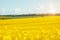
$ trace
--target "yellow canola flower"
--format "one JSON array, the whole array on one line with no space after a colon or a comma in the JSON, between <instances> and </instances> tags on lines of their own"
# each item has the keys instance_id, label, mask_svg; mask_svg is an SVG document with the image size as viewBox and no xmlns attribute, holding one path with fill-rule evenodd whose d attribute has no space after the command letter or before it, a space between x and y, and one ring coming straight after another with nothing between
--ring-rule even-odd
<instances>
[{"instance_id":1,"label":"yellow canola flower","mask_svg":"<svg viewBox=\"0 0 60 40\"><path fill-rule=\"evenodd\" d=\"M38 17L24 18L19 18L6 20L0 20L0 40L60 40L60 16L45 16L43 17Z\"/></svg>"}]
</instances>

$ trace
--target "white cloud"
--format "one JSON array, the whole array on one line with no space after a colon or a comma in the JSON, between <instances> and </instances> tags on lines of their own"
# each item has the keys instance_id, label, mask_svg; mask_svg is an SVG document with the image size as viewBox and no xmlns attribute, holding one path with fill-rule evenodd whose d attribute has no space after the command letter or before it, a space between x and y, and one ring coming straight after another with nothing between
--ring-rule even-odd
<instances>
[{"instance_id":1,"label":"white cloud","mask_svg":"<svg viewBox=\"0 0 60 40\"><path fill-rule=\"evenodd\" d=\"M0 15L7 15L12 14L10 15L15 14L20 14L21 10L20 8L1 8L0 11Z\"/></svg>"},{"instance_id":2,"label":"white cloud","mask_svg":"<svg viewBox=\"0 0 60 40\"><path fill-rule=\"evenodd\" d=\"M60 11L60 6L55 3L50 3L52 2L49 3L41 4L35 8L35 12L36 12L39 13L37 12L44 13L58 13L56 12Z\"/></svg>"},{"instance_id":3,"label":"white cloud","mask_svg":"<svg viewBox=\"0 0 60 40\"><path fill-rule=\"evenodd\" d=\"M0 12L1 16L3 14L5 14L6 10L4 8L0 8Z\"/></svg>"},{"instance_id":4,"label":"white cloud","mask_svg":"<svg viewBox=\"0 0 60 40\"><path fill-rule=\"evenodd\" d=\"M20 13L21 11L21 9L19 8L15 8L15 13Z\"/></svg>"},{"instance_id":5,"label":"white cloud","mask_svg":"<svg viewBox=\"0 0 60 40\"><path fill-rule=\"evenodd\" d=\"M59 12L60 10L60 6L58 4L54 3L50 3L49 6L49 12L54 14Z\"/></svg>"}]
</instances>

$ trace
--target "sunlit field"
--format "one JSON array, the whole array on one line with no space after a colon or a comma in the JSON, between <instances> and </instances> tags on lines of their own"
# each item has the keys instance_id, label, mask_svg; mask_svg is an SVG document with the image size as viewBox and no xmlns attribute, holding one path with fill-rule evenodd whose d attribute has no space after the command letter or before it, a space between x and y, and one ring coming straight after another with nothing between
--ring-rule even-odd
<instances>
[{"instance_id":1,"label":"sunlit field","mask_svg":"<svg viewBox=\"0 0 60 40\"><path fill-rule=\"evenodd\" d=\"M45 16L41 17L37 16L39 17L33 17L29 18L31 17L27 18L19 18L6 20L1 20L0 18L0 40L60 40L60 16Z\"/></svg>"}]
</instances>

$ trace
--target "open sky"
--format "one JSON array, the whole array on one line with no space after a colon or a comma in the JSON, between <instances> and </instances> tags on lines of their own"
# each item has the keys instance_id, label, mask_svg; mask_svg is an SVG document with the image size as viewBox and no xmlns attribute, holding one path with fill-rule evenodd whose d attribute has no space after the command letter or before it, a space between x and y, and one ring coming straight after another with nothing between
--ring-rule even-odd
<instances>
[{"instance_id":1,"label":"open sky","mask_svg":"<svg viewBox=\"0 0 60 40\"><path fill-rule=\"evenodd\" d=\"M27 14L31 13L31 14L35 13L39 14L37 13L55 13L60 12L60 0L0 0L0 15L10 15L15 14L13 15L18 14Z\"/></svg>"}]
</instances>

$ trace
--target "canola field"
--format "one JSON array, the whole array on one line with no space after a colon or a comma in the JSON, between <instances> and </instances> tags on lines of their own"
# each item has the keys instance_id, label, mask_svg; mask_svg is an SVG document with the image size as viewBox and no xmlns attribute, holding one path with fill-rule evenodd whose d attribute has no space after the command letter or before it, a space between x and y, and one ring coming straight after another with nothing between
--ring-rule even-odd
<instances>
[{"instance_id":1,"label":"canola field","mask_svg":"<svg viewBox=\"0 0 60 40\"><path fill-rule=\"evenodd\" d=\"M0 40L60 40L60 16L45 16L43 17L33 17L29 18L31 17L27 18L19 18L6 20L0 20Z\"/></svg>"}]
</instances>

